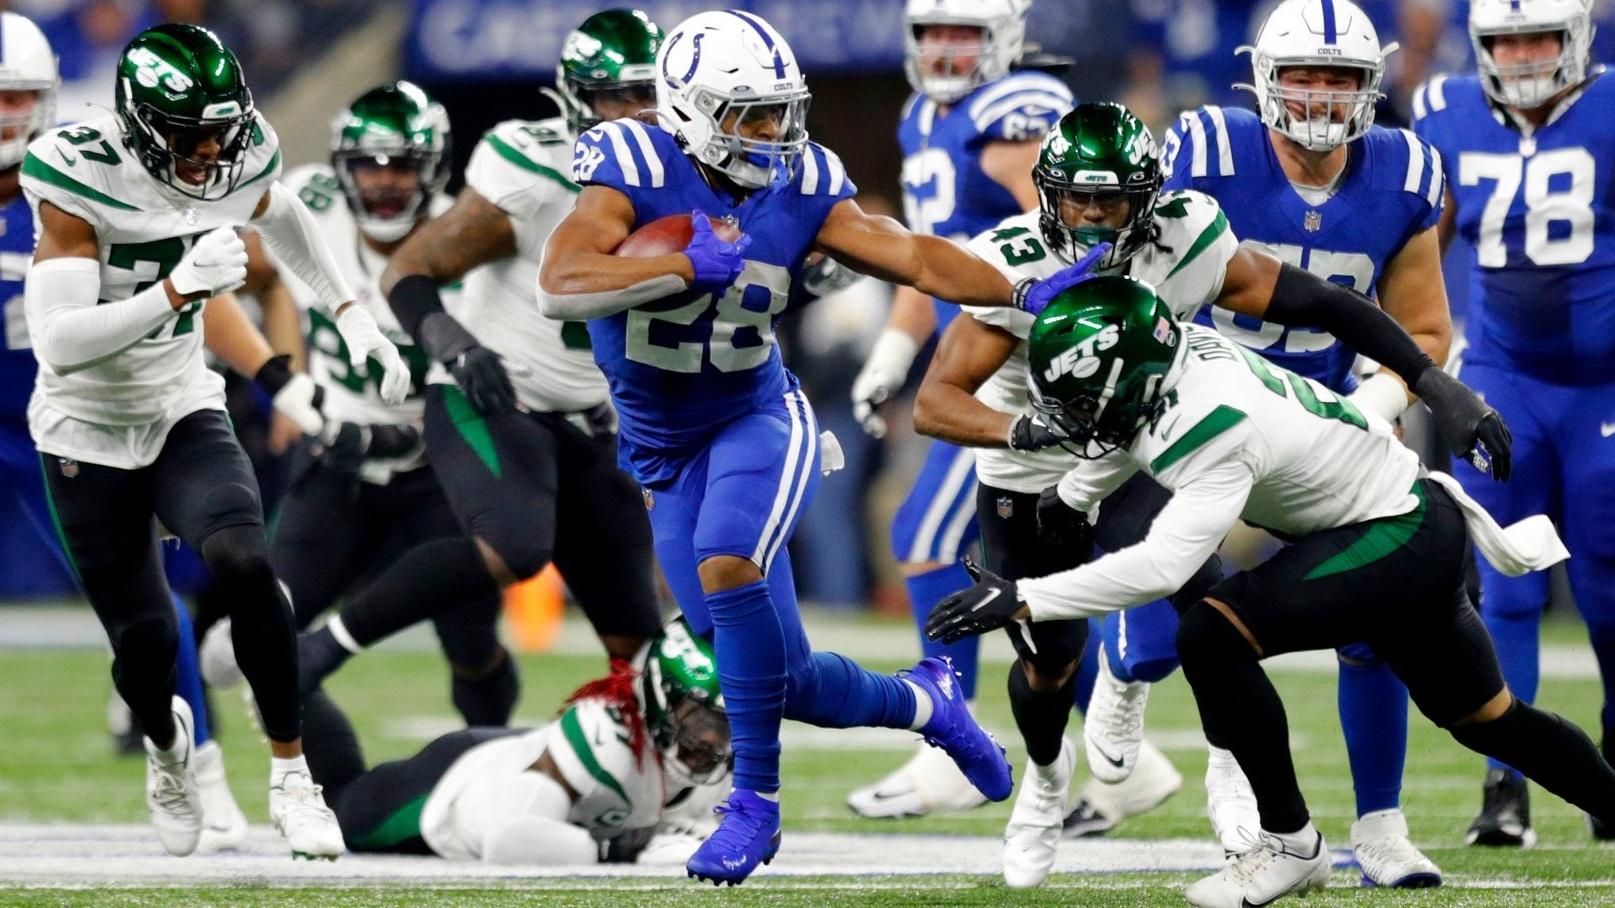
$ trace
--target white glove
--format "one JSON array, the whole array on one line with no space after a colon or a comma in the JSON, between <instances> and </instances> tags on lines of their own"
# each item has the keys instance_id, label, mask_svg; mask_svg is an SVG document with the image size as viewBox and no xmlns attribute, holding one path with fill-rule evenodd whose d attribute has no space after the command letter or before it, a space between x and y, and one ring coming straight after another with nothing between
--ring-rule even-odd
<instances>
[{"instance_id":1,"label":"white glove","mask_svg":"<svg viewBox=\"0 0 1615 908\"><path fill-rule=\"evenodd\" d=\"M867 434L875 438L883 438L887 429L884 419L875 412L876 407L893 396L903 385L920 347L909 334L887 327L876 341L864 366L852 385L853 414Z\"/></svg>"},{"instance_id":2,"label":"white glove","mask_svg":"<svg viewBox=\"0 0 1615 908\"><path fill-rule=\"evenodd\" d=\"M355 367L364 365L367 359L372 357L379 361L384 371L380 391L383 402L390 406L395 406L403 401L409 390L411 379L408 369L397 349L381 332L373 317L367 309L357 303L346 305L336 319L336 325L347 347L351 364Z\"/></svg>"},{"instance_id":3,"label":"white glove","mask_svg":"<svg viewBox=\"0 0 1615 908\"><path fill-rule=\"evenodd\" d=\"M273 396L271 403L275 410L288 418L306 435L321 437L326 427L326 422L322 409L324 389L306 374L298 373L292 376L281 390Z\"/></svg>"},{"instance_id":4,"label":"white glove","mask_svg":"<svg viewBox=\"0 0 1615 908\"><path fill-rule=\"evenodd\" d=\"M245 282L247 271L247 254L243 241L233 228L221 227L202 235L170 273L168 279L176 292L181 296L187 297L202 292L210 297L239 287Z\"/></svg>"}]
</instances>

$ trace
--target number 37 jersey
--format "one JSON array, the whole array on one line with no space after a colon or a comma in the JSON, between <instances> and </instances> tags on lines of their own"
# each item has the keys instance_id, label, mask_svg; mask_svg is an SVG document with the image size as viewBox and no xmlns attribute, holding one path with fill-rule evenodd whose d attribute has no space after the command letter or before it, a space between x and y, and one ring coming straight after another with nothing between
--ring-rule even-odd
<instances>
[{"instance_id":1,"label":"number 37 jersey","mask_svg":"<svg viewBox=\"0 0 1615 908\"><path fill-rule=\"evenodd\" d=\"M21 184L38 223L38 208L44 201L91 224L99 243L101 301L125 300L166 277L201 235L217 228L244 226L282 169L276 136L262 117L256 118L237 189L220 199L205 201L184 197L159 184L122 144L118 121L109 115L78 126L49 130L31 144L21 168ZM222 379L204 367L201 304L186 307L141 341L104 362L61 376L42 363L30 413L30 426L41 451L124 468L143 466L154 460L170 423L197 409L223 408ZM94 427L120 427L137 431L107 433Z\"/></svg>"},{"instance_id":2,"label":"number 37 jersey","mask_svg":"<svg viewBox=\"0 0 1615 908\"><path fill-rule=\"evenodd\" d=\"M1436 78L1414 94L1415 131L1441 151L1451 174L1450 185L1457 207L1457 231L1476 249L1477 265L1471 276L1464 360L1514 370L1551 383L1577 385L1615 383L1615 140L1615 76L1600 69L1585 86L1560 105L1546 123L1527 136L1487 100L1476 77Z\"/></svg>"},{"instance_id":3,"label":"number 37 jersey","mask_svg":"<svg viewBox=\"0 0 1615 908\"><path fill-rule=\"evenodd\" d=\"M833 205L857 192L838 157L813 142L805 147L788 182L755 191L739 202L712 190L695 165L666 131L631 120L617 120L594 128L577 140L572 173L579 185L602 185L623 193L632 203L636 227L669 215L702 211L715 218L732 215L751 238L743 271L733 285L720 293L682 294L588 322L596 360L605 375L622 423L619 438L624 455L640 482L651 485L672 479L686 459L700 451L718 427L784 395L798 385L781 360L773 330L822 225Z\"/></svg>"}]
</instances>

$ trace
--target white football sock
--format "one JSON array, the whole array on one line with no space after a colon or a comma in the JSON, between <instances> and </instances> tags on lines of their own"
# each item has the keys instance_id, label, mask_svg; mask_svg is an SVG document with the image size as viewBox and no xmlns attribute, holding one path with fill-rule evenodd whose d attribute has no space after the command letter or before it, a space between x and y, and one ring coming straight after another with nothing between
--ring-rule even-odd
<instances>
[{"instance_id":1,"label":"white football sock","mask_svg":"<svg viewBox=\"0 0 1615 908\"><path fill-rule=\"evenodd\" d=\"M913 682L904 678L904 682L913 690L916 706L915 715L909 727L912 730L918 730L924 727L932 718L934 711L934 705L930 695L926 690Z\"/></svg>"}]
</instances>

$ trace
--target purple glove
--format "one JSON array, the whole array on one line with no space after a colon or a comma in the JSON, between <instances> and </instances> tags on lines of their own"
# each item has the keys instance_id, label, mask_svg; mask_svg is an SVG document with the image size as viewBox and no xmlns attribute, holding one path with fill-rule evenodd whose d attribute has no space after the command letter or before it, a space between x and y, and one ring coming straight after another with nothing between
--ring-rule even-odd
<instances>
[{"instance_id":1,"label":"purple glove","mask_svg":"<svg viewBox=\"0 0 1615 908\"><path fill-rule=\"evenodd\" d=\"M1027 278L1015 284L1014 306L1035 316L1040 314L1056 296L1091 276L1098 264L1111 250L1112 244L1105 242L1094 246L1076 263L1042 280Z\"/></svg>"},{"instance_id":2,"label":"purple glove","mask_svg":"<svg viewBox=\"0 0 1615 908\"><path fill-rule=\"evenodd\" d=\"M692 289L705 293L721 291L733 284L744 268L743 254L752 241L750 236L743 234L731 243L719 238L713 230L708 216L700 210L691 212L692 237L682 253L690 260L694 274Z\"/></svg>"}]
</instances>

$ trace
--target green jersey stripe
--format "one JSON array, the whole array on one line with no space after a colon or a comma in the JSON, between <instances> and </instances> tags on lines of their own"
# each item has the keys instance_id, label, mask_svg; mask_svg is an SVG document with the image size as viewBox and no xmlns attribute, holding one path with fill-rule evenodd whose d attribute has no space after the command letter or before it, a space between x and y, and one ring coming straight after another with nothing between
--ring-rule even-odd
<instances>
[{"instance_id":1,"label":"green jersey stripe","mask_svg":"<svg viewBox=\"0 0 1615 908\"><path fill-rule=\"evenodd\" d=\"M456 385L441 385L445 408L458 433L475 454L481 459L496 479L503 478L499 456L484 416L472 406L462 390Z\"/></svg>"},{"instance_id":2,"label":"green jersey stripe","mask_svg":"<svg viewBox=\"0 0 1615 908\"><path fill-rule=\"evenodd\" d=\"M545 177L560 185L569 192L577 194L582 188L564 175L551 168L533 161L516 149L493 134L485 135L485 141L502 157L521 168Z\"/></svg>"},{"instance_id":3,"label":"green jersey stripe","mask_svg":"<svg viewBox=\"0 0 1615 908\"><path fill-rule=\"evenodd\" d=\"M239 184L238 189L249 185L270 174L279 166L281 159L281 154L279 149L277 148L267 165L258 173L249 179Z\"/></svg>"},{"instance_id":4,"label":"green jersey stripe","mask_svg":"<svg viewBox=\"0 0 1615 908\"><path fill-rule=\"evenodd\" d=\"M406 803L391 814L377 827L348 836L355 850L382 850L421 836L420 820L426 802L429 796L430 792L422 794Z\"/></svg>"},{"instance_id":5,"label":"green jersey stripe","mask_svg":"<svg viewBox=\"0 0 1615 908\"><path fill-rule=\"evenodd\" d=\"M1219 237L1230 228L1224 213L1219 209L1213 222L1204 229L1184 255L1163 280L1169 279L1192 262L1197 256L1207 248Z\"/></svg>"},{"instance_id":6,"label":"green jersey stripe","mask_svg":"<svg viewBox=\"0 0 1615 908\"><path fill-rule=\"evenodd\" d=\"M587 772L602 784L620 796L625 803L632 807L632 802L618 780L602 767L594 755L574 709L568 709L562 716L560 723L565 738Z\"/></svg>"},{"instance_id":7,"label":"green jersey stripe","mask_svg":"<svg viewBox=\"0 0 1615 908\"><path fill-rule=\"evenodd\" d=\"M1247 418L1247 413L1225 405L1220 405L1190 429L1150 463L1150 473L1158 475L1200 447Z\"/></svg>"},{"instance_id":8,"label":"green jersey stripe","mask_svg":"<svg viewBox=\"0 0 1615 908\"><path fill-rule=\"evenodd\" d=\"M139 211L137 207L118 200L55 169L30 152L26 156L21 169L22 175L36 179L112 208L129 211Z\"/></svg>"},{"instance_id":9,"label":"green jersey stripe","mask_svg":"<svg viewBox=\"0 0 1615 908\"><path fill-rule=\"evenodd\" d=\"M1409 541L1422 525L1427 510L1423 481L1416 481L1411 490L1417 499L1417 505L1413 510L1397 516L1377 519L1370 522L1369 528L1348 547L1312 569L1303 579L1315 580L1363 567L1391 554Z\"/></svg>"}]
</instances>

